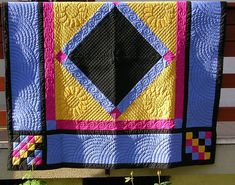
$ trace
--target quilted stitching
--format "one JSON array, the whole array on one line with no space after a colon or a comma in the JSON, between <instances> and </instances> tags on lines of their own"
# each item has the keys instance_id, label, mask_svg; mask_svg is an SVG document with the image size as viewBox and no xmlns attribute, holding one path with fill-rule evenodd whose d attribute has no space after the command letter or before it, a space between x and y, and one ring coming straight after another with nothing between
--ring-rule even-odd
<instances>
[{"instance_id":1,"label":"quilted stitching","mask_svg":"<svg viewBox=\"0 0 235 185\"><path fill-rule=\"evenodd\" d=\"M58 3L54 4L54 18L55 46L55 53L58 53L64 46L74 35L77 31L81 29L84 25L91 17L103 4L104 3L96 3L92 4L88 3L80 3L76 5L75 7L73 3L66 2L62 2L64 3Z\"/></svg>"},{"instance_id":2,"label":"quilted stitching","mask_svg":"<svg viewBox=\"0 0 235 185\"><path fill-rule=\"evenodd\" d=\"M140 120L165 119L169 119L174 118L174 109L175 101L174 103L175 97L175 61L169 65L152 83L127 109L118 119L119 120ZM167 83L164 83L165 79L167 79Z\"/></svg>"},{"instance_id":3,"label":"quilted stitching","mask_svg":"<svg viewBox=\"0 0 235 185\"><path fill-rule=\"evenodd\" d=\"M11 146L10 160L10 169L31 169L33 164L36 169L43 169L63 167L85 167L114 168L145 167L164 168L195 164L209 164L214 162L216 133L216 111L219 99L219 88L222 63L221 59L224 11L224 3L218 2L192 2L98 3L9 3L4 5L6 18L5 23L5 36L8 77L7 91L9 126ZM107 85L107 92L114 85L111 99L99 84ZM114 68L113 72L107 68L100 69L103 64ZM111 19L110 26L103 26L105 21ZM117 62L122 64L121 70L114 70L118 67ZM136 43L137 38L138 34L143 42ZM117 96L118 90L125 92L121 96ZM138 62L138 71L134 69ZM154 52L159 57L152 57ZM148 57L155 60L149 62ZM214 24L207 23L210 19ZM105 32L106 42L103 40ZM100 82L94 82L94 78ZM121 17L122 21L116 20Z\"/></svg>"},{"instance_id":4,"label":"quilted stitching","mask_svg":"<svg viewBox=\"0 0 235 185\"><path fill-rule=\"evenodd\" d=\"M176 42L175 38L176 32L176 2L165 3L161 2L152 3L142 3L144 4L136 3L127 3L137 14L150 28L159 38L173 53L176 53Z\"/></svg>"},{"instance_id":5,"label":"quilted stitching","mask_svg":"<svg viewBox=\"0 0 235 185\"><path fill-rule=\"evenodd\" d=\"M95 101L91 95L87 93L81 85L72 77L70 73L63 68L59 62L55 62L55 72L56 76L55 80L56 88L56 119L61 120L112 120L111 116L99 105L97 101Z\"/></svg>"}]
</instances>

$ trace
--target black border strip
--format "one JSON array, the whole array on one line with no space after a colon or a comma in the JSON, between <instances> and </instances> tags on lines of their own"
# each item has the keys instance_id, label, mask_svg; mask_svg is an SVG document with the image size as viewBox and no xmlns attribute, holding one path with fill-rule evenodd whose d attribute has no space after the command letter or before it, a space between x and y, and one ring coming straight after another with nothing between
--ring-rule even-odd
<instances>
[{"instance_id":1,"label":"black border strip","mask_svg":"<svg viewBox=\"0 0 235 185\"><path fill-rule=\"evenodd\" d=\"M8 27L8 3L3 3L2 6L2 19L4 23L3 25L4 37L4 48L6 64L5 70L6 82L5 84L6 88L6 101L7 113L7 117L8 125L7 123L9 134L10 137L12 134L13 127L12 126L12 101L11 82L11 75L10 56L10 47Z\"/></svg>"},{"instance_id":2,"label":"black border strip","mask_svg":"<svg viewBox=\"0 0 235 185\"><path fill-rule=\"evenodd\" d=\"M220 38L219 43L218 58L217 71L215 96L213 112L212 125L213 134L212 139L212 144L211 153L212 153L211 157L213 162L215 161L216 147L216 141L217 135L216 130L218 114L220 97L221 92L221 88L223 72L223 60L224 48L225 34L226 16L226 11L227 3L225 2L221 2L221 11L220 30Z\"/></svg>"},{"instance_id":3,"label":"black border strip","mask_svg":"<svg viewBox=\"0 0 235 185\"><path fill-rule=\"evenodd\" d=\"M139 163L132 164L134 163L129 163L121 164L123 163L117 164L108 164L88 163L85 164L81 163L65 163L49 164L41 166L37 166L36 169L39 170L47 170L61 168L84 168L103 169L131 169L142 168L163 169L167 169L171 168L187 166L198 165L208 165L214 163L210 160L201 160L198 161L194 160L196 161L191 161L187 163L183 162L175 162L167 164L165 163L145 163L137 164ZM32 168L29 166L25 167L18 165L20 166L14 166L12 170L29 170Z\"/></svg>"},{"instance_id":4,"label":"black border strip","mask_svg":"<svg viewBox=\"0 0 235 185\"><path fill-rule=\"evenodd\" d=\"M187 1L187 6L186 25L186 35L185 54L185 69L184 73L185 77L184 82L184 108L183 117L182 130L183 128L182 137L182 152L181 157L182 155L182 161L184 161L185 151L186 140L185 142L186 135L187 129L186 123L187 125L187 117L188 99L188 88L189 74L190 50L191 29L191 2L189 1ZM191 127L190 129L189 127L190 131L192 131ZM204 129L204 127L201 128Z\"/></svg>"},{"instance_id":5,"label":"black border strip","mask_svg":"<svg viewBox=\"0 0 235 185\"><path fill-rule=\"evenodd\" d=\"M182 129L178 128L180 129L162 130L127 130L113 131L109 130L105 131L87 130L55 130L47 131L48 136L49 135L58 134L80 134L91 135L95 134L100 135L128 135L143 134L147 134L145 135L152 134L175 134L184 132L188 132L192 131L192 129L193 128L188 128ZM211 131L211 128L209 127L195 127L193 130L195 131Z\"/></svg>"},{"instance_id":6,"label":"black border strip","mask_svg":"<svg viewBox=\"0 0 235 185\"><path fill-rule=\"evenodd\" d=\"M187 115L188 99L188 89L189 71L190 53L190 48L191 30L191 3L189 0L187 3L187 7L186 24L186 36L185 53L185 71L184 76L185 74L184 85L184 110L183 123L182 128L186 128L187 119Z\"/></svg>"},{"instance_id":7,"label":"black border strip","mask_svg":"<svg viewBox=\"0 0 235 185\"><path fill-rule=\"evenodd\" d=\"M42 157L43 165L47 164L46 163L47 151L47 144L46 125L46 112L45 92L45 75L44 56L44 38L43 13L43 2L38 2L37 6L38 10L38 38L39 42L40 58L40 71L39 69L40 77L40 87L41 95L40 93L41 103L41 120L42 132L41 132L43 137L42 152Z\"/></svg>"},{"instance_id":8,"label":"black border strip","mask_svg":"<svg viewBox=\"0 0 235 185\"><path fill-rule=\"evenodd\" d=\"M60 167L78 168L89 168L114 169L120 169L141 168L150 168L165 169L179 167L187 166L192 165L206 165L211 164L213 163L209 160L203 161L203 160L201 161L190 161L190 163L178 162L168 163L170 164L162 163L149 163L135 164L131 163L119 164L94 164L90 163L86 164L76 163L69 163L51 164L47 165L48 170L49 169L52 169Z\"/></svg>"}]
</instances>

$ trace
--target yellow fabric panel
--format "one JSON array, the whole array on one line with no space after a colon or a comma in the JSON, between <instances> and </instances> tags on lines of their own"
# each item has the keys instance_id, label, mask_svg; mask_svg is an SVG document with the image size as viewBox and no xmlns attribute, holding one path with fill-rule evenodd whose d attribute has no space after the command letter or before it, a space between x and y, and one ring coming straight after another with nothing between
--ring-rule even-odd
<instances>
[{"instance_id":1,"label":"yellow fabric panel","mask_svg":"<svg viewBox=\"0 0 235 185\"><path fill-rule=\"evenodd\" d=\"M146 88L143 92L127 109L118 119L119 120L147 120L168 119L172 119L174 118L175 96L175 68L176 70L175 59L167 68L163 70L161 74L154 80L150 86Z\"/></svg>"},{"instance_id":2,"label":"yellow fabric panel","mask_svg":"<svg viewBox=\"0 0 235 185\"><path fill-rule=\"evenodd\" d=\"M74 7L74 3L68 2L64 2L62 3L55 3L54 6L54 25L55 49L55 54L57 54L63 47L85 24L104 3L79 3L75 6Z\"/></svg>"},{"instance_id":3,"label":"yellow fabric panel","mask_svg":"<svg viewBox=\"0 0 235 185\"><path fill-rule=\"evenodd\" d=\"M20 158L27 158L28 156L28 151L24 150L20 150Z\"/></svg>"},{"instance_id":4,"label":"yellow fabric panel","mask_svg":"<svg viewBox=\"0 0 235 185\"><path fill-rule=\"evenodd\" d=\"M193 137L193 133L191 132L187 132L186 135L186 139L192 139Z\"/></svg>"},{"instance_id":5,"label":"yellow fabric panel","mask_svg":"<svg viewBox=\"0 0 235 185\"><path fill-rule=\"evenodd\" d=\"M199 146L199 150L198 148L199 152L204 153L205 151L205 146Z\"/></svg>"},{"instance_id":6,"label":"yellow fabric panel","mask_svg":"<svg viewBox=\"0 0 235 185\"><path fill-rule=\"evenodd\" d=\"M35 143L42 143L42 136L41 135L37 135L33 137L35 137Z\"/></svg>"},{"instance_id":7,"label":"yellow fabric panel","mask_svg":"<svg viewBox=\"0 0 235 185\"><path fill-rule=\"evenodd\" d=\"M192 139L192 146L198 146L199 144L199 139Z\"/></svg>"},{"instance_id":8,"label":"yellow fabric panel","mask_svg":"<svg viewBox=\"0 0 235 185\"><path fill-rule=\"evenodd\" d=\"M211 157L211 153L209 152L205 152L205 160L209 160Z\"/></svg>"},{"instance_id":9,"label":"yellow fabric panel","mask_svg":"<svg viewBox=\"0 0 235 185\"><path fill-rule=\"evenodd\" d=\"M28 147L28 151L34 151L35 149L35 144L29 143L27 143Z\"/></svg>"},{"instance_id":10,"label":"yellow fabric panel","mask_svg":"<svg viewBox=\"0 0 235 185\"><path fill-rule=\"evenodd\" d=\"M13 157L12 160L12 164L15 165L20 165L20 162L21 158L17 157Z\"/></svg>"},{"instance_id":11,"label":"yellow fabric panel","mask_svg":"<svg viewBox=\"0 0 235 185\"><path fill-rule=\"evenodd\" d=\"M159 2L137 3L130 3L132 2L128 3L128 4L142 20L144 22L167 47L169 49L175 54L176 52L176 21L177 9L176 2Z\"/></svg>"},{"instance_id":12,"label":"yellow fabric panel","mask_svg":"<svg viewBox=\"0 0 235 185\"><path fill-rule=\"evenodd\" d=\"M56 119L59 120L104 120L108 121L113 120L109 113L106 112L100 105L97 101L93 99L93 98L79 83L58 61L55 61L55 87L56 101Z\"/></svg>"}]
</instances>

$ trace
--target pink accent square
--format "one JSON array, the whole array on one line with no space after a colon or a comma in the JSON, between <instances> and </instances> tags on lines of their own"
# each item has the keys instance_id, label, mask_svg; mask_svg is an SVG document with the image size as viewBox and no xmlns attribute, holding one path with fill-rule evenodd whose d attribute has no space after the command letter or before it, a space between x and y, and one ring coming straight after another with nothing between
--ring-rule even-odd
<instances>
[{"instance_id":1,"label":"pink accent square","mask_svg":"<svg viewBox=\"0 0 235 185\"><path fill-rule=\"evenodd\" d=\"M27 148L28 150L27 143L20 143L20 150L27 150Z\"/></svg>"},{"instance_id":2,"label":"pink accent square","mask_svg":"<svg viewBox=\"0 0 235 185\"><path fill-rule=\"evenodd\" d=\"M121 113L118 108L116 108L109 114L115 119L117 119L121 114Z\"/></svg>"},{"instance_id":3,"label":"pink accent square","mask_svg":"<svg viewBox=\"0 0 235 185\"><path fill-rule=\"evenodd\" d=\"M35 165L41 165L42 163L42 158L40 157L35 157L34 162Z\"/></svg>"},{"instance_id":4,"label":"pink accent square","mask_svg":"<svg viewBox=\"0 0 235 185\"><path fill-rule=\"evenodd\" d=\"M35 139L34 136L30 135L29 137L28 135L28 143L35 143Z\"/></svg>"},{"instance_id":5,"label":"pink accent square","mask_svg":"<svg viewBox=\"0 0 235 185\"><path fill-rule=\"evenodd\" d=\"M115 6L120 4L120 2L113 2L113 3Z\"/></svg>"},{"instance_id":6,"label":"pink accent square","mask_svg":"<svg viewBox=\"0 0 235 185\"><path fill-rule=\"evenodd\" d=\"M35 137L32 135L28 135L28 140L30 140Z\"/></svg>"},{"instance_id":7,"label":"pink accent square","mask_svg":"<svg viewBox=\"0 0 235 185\"><path fill-rule=\"evenodd\" d=\"M175 57L175 55L170 51L169 51L162 57L169 63L171 63Z\"/></svg>"},{"instance_id":8,"label":"pink accent square","mask_svg":"<svg viewBox=\"0 0 235 185\"><path fill-rule=\"evenodd\" d=\"M62 63L64 62L67 57L67 55L62 51L61 51L56 55L56 59Z\"/></svg>"},{"instance_id":9,"label":"pink accent square","mask_svg":"<svg viewBox=\"0 0 235 185\"><path fill-rule=\"evenodd\" d=\"M20 154L19 150L13 150L12 155L14 157L20 157Z\"/></svg>"},{"instance_id":10,"label":"pink accent square","mask_svg":"<svg viewBox=\"0 0 235 185\"><path fill-rule=\"evenodd\" d=\"M199 153L199 160L204 160L204 153Z\"/></svg>"},{"instance_id":11,"label":"pink accent square","mask_svg":"<svg viewBox=\"0 0 235 185\"><path fill-rule=\"evenodd\" d=\"M193 153L197 153L198 151L198 146L192 146L192 151Z\"/></svg>"},{"instance_id":12,"label":"pink accent square","mask_svg":"<svg viewBox=\"0 0 235 185\"><path fill-rule=\"evenodd\" d=\"M207 131L205 135L205 138L208 139L212 137L212 132L211 131Z\"/></svg>"},{"instance_id":13,"label":"pink accent square","mask_svg":"<svg viewBox=\"0 0 235 185\"><path fill-rule=\"evenodd\" d=\"M26 144L20 149L27 151L28 149L28 145Z\"/></svg>"},{"instance_id":14,"label":"pink accent square","mask_svg":"<svg viewBox=\"0 0 235 185\"><path fill-rule=\"evenodd\" d=\"M192 140L191 139L187 139L186 142L186 146L192 146Z\"/></svg>"}]
</instances>

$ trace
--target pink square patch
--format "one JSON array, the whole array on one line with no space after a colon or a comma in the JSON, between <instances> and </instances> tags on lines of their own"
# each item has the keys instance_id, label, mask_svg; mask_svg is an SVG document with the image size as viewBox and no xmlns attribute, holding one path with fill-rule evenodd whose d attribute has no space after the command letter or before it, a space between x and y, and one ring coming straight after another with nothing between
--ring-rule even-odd
<instances>
[{"instance_id":1,"label":"pink square patch","mask_svg":"<svg viewBox=\"0 0 235 185\"><path fill-rule=\"evenodd\" d=\"M192 151L193 153L197 153L198 151L198 146L192 146Z\"/></svg>"}]
</instances>

